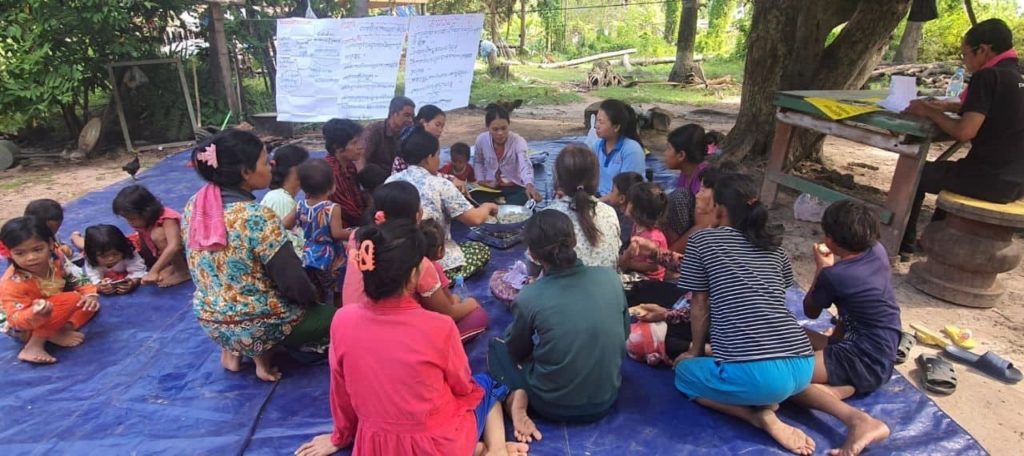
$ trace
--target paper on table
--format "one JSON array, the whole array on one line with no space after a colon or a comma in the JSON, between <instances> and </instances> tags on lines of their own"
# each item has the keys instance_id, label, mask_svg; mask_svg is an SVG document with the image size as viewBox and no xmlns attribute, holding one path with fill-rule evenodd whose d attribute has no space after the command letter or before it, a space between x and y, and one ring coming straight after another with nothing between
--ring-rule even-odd
<instances>
[{"instance_id":1,"label":"paper on table","mask_svg":"<svg viewBox=\"0 0 1024 456\"><path fill-rule=\"evenodd\" d=\"M813 105L829 118L833 120L840 120L879 110L877 107L851 103L841 101L832 99L813 97L808 97L804 100Z\"/></svg>"},{"instance_id":2,"label":"paper on table","mask_svg":"<svg viewBox=\"0 0 1024 456\"><path fill-rule=\"evenodd\" d=\"M889 111L896 112L901 112L909 106L910 101L917 97L916 77L904 76L892 76L889 91L887 98L879 103L879 105Z\"/></svg>"}]
</instances>

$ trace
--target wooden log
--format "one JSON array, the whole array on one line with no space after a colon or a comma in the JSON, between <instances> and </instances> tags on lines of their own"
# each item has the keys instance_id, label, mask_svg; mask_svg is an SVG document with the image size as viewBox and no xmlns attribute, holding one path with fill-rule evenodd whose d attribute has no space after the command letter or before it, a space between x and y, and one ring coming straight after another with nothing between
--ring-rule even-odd
<instances>
[{"instance_id":1,"label":"wooden log","mask_svg":"<svg viewBox=\"0 0 1024 456\"><path fill-rule=\"evenodd\" d=\"M555 68L562 68L581 64L597 60L613 58L637 52L638 51L634 48L629 49L604 53L562 62L540 64L540 68L550 69Z\"/></svg>"}]
</instances>

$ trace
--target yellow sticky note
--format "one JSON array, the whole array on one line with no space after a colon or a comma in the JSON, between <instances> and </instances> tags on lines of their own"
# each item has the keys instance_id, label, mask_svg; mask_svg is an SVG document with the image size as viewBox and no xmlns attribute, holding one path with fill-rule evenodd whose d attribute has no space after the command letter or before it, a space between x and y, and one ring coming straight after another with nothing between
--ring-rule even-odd
<instances>
[{"instance_id":1,"label":"yellow sticky note","mask_svg":"<svg viewBox=\"0 0 1024 456\"><path fill-rule=\"evenodd\" d=\"M867 113L882 110L874 106L846 103L837 100L824 98L809 97L804 99L817 108L830 119L835 120L839 120Z\"/></svg>"}]
</instances>

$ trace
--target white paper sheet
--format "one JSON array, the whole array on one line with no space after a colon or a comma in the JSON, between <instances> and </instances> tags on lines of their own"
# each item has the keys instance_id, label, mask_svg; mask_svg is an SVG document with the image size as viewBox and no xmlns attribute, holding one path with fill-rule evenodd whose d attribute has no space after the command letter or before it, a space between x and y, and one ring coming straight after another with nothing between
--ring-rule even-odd
<instances>
[{"instance_id":1,"label":"white paper sheet","mask_svg":"<svg viewBox=\"0 0 1024 456\"><path fill-rule=\"evenodd\" d=\"M405 94L419 105L433 104L446 111L467 106L473 77L473 70L484 19L481 13L467 15L421 16L412 17L409 26L409 44L406 61Z\"/></svg>"},{"instance_id":2,"label":"white paper sheet","mask_svg":"<svg viewBox=\"0 0 1024 456\"><path fill-rule=\"evenodd\" d=\"M916 77L906 76L892 76L889 91L887 98L879 103L879 105L889 111L895 112L899 113L906 109L911 101L917 97Z\"/></svg>"},{"instance_id":3,"label":"white paper sheet","mask_svg":"<svg viewBox=\"0 0 1024 456\"><path fill-rule=\"evenodd\" d=\"M334 118L370 119L387 117L388 102L394 95L401 52L408 26L408 18L383 16L357 19L305 19L293 18L277 20L277 87L276 99L278 119L283 121L322 122Z\"/></svg>"}]
</instances>

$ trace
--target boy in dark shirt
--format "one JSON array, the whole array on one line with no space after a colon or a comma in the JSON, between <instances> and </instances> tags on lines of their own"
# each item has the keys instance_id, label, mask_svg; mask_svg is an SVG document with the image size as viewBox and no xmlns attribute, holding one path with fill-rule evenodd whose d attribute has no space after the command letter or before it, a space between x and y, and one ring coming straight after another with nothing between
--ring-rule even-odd
<instances>
[{"instance_id":1,"label":"boy in dark shirt","mask_svg":"<svg viewBox=\"0 0 1024 456\"><path fill-rule=\"evenodd\" d=\"M880 228L877 214L863 203L851 200L844 200L832 204L823 215L824 244L816 244L813 250L818 273L804 301L804 312L810 318L817 318L821 312L835 304L839 311L839 324L830 336L808 331L816 359L811 386L793 398L797 403L829 413L844 422L850 430L840 454L857 454L869 445L886 439L890 431L886 425L842 401L855 393L865 394L873 391L888 381L892 374L901 332L900 310L895 301L888 255L878 241Z\"/></svg>"}]
</instances>

